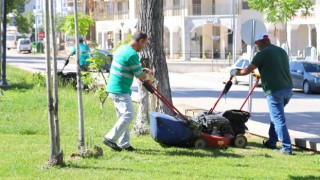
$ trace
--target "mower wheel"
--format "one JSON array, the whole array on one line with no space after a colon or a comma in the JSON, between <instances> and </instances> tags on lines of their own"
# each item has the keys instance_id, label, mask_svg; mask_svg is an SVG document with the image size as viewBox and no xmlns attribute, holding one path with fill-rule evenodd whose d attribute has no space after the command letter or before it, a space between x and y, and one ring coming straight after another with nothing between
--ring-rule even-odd
<instances>
[{"instance_id":1,"label":"mower wheel","mask_svg":"<svg viewBox=\"0 0 320 180\"><path fill-rule=\"evenodd\" d=\"M194 147L197 149L205 149L207 145L206 141L204 139L200 138L196 139L194 143Z\"/></svg>"},{"instance_id":2,"label":"mower wheel","mask_svg":"<svg viewBox=\"0 0 320 180\"><path fill-rule=\"evenodd\" d=\"M238 148L245 148L247 144L247 138L242 134L238 134L234 139L234 146Z\"/></svg>"}]
</instances>

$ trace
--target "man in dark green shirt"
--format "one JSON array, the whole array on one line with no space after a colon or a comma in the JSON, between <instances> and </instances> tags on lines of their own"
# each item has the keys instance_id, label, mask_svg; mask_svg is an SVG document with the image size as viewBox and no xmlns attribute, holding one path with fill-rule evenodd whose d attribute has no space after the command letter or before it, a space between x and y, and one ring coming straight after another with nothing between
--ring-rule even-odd
<instances>
[{"instance_id":1,"label":"man in dark green shirt","mask_svg":"<svg viewBox=\"0 0 320 180\"><path fill-rule=\"evenodd\" d=\"M271 44L270 40L267 34L263 33L258 33L255 39L255 43L260 51L254 57L250 65L246 68L241 70L233 69L231 70L230 75L234 76L245 75L252 73L254 69L258 68L261 77L261 81L262 87L268 103L270 114L271 121L269 131L269 139L263 141L263 145L269 148L275 149L274 151L288 155L292 155L292 149L290 137L286 124L286 120L284 112L284 108L289 101L292 95L292 80L290 74L289 63L289 59L287 53L281 48L277 46ZM282 148L280 150L276 149L276 144L279 139L282 144Z\"/></svg>"}]
</instances>

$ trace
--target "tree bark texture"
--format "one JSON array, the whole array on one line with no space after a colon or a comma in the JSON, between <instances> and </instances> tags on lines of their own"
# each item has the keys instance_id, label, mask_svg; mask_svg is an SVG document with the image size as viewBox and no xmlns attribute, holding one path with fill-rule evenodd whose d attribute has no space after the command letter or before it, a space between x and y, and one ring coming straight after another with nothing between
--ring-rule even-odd
<instances>
[{"instance_id":1,"label":"tree bark texture","mask_svg":"<svg viewBox=\"0 0 320 180\"><path fill-rule=\"evenodd\" d=\"M139 0L138 2L139 14L137 26L137 30L140 30L147 33L149 41L148 45L140 52L140 59L142 67L146 67L152 69L154 74L155 81L154 85L160 93L164 95L166 99L172 102L171 91L168 72L168 69L163 48L163 29L164 25L163 6L163 0ZM135 125L134 132L138 134L142 134L145 132L149 132L147 126L149 122L149 114L148 110L149 104L149 99L155 99L156 101L150 103L153 104L154 102L155 109L151 109L154 111L160 112L172 115L171 111L157 98L149 98L149 96L146 89L140 84L138 90L139 88L139 110L137 116L137 120Z\"/></svg>"},{"instance_id":2,"label":"tree bark texture","mask_svg":"<svg viewBox=\"0 0 320 180\"><path fill-rule=\"evenodd\" d=\"M58 106L58 86L57 67L57 48L55 28L55 20L54 13L55 15L53 3L54 0L50 0L50 7L49 11L50 19L50 29L51 37L50 35L51 50L52 50L51 54L53 62L53 83L52 81L53 87L53 115L55 131L55 137L56 155L55 155L58 159L57 163L62 164L63 164L63 155L60 148L60 129L59 125Z\"/></svg>"},{"instance_id":3,"label":"tree bark texture","mask_svg":"<svg viewBox=\"0 0 320 180\"><path fill-rule=\"evenodd\" d=\"M50 154L48 162L48 166L60 165L63 164L63 156L61 152L60 154L60 144L58 145L56 144L61 142L57 142L57 134L56 127L54 119L54 107L53 103L52 86L51 70L50 45L50 16L51 18L49 8L51 4L52 6L52 0L45 0L45 15L46 19L45 24L45 36L47 37L45 43L45 51L46 57L45 55L46 63L46 79L47 95L48 115L48 119L50 139Z\"/></svg>"}]
</instances>

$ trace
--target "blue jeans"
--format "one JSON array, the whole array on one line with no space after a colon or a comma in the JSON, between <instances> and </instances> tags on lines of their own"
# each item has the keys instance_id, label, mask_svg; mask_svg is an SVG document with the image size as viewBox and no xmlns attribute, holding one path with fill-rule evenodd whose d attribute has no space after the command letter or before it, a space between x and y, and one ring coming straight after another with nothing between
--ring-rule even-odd
<instances>
[{"instance_id":1,"label":"blue jeans","mask_svg":"<svg viewBox=\"0 0 320 180\"><path fill-rule=\"evenodd\" d=\"M292 149L291 142L288 130L286 124L286 120L284 111L284 107L287 105L291 98L293 93L292 94L292 89L283 89L272 93L267 96L266 96L269 108L271 121L269 131L269 139L268 141L269 145L275 146L279 138L282 144L282 151L288 152L292 152Z\"/></svg>"},{"instance_id":2,"label":"blue jeans","mask_svg":"<svg viewBox=\"0 0 320 180\"><path fill-rule=\"evenodd\" d=\"M113 142L115 142L119 141L119 146L123 148L127 148L127 147L131 146L129 142L130 140L130 131L129 127L134 117L134 109L132 101L130 94L115 94L109 93L109 96L112 100L115 106L118 120L111 130L109 132L105 137Z\"/></svg>"}]
</instances>

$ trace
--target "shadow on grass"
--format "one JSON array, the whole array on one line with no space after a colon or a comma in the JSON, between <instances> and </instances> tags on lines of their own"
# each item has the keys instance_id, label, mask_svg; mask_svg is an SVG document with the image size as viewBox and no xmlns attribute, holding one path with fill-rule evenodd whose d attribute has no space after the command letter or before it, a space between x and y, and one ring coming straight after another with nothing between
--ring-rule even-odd
<instances>
[{"instance_id":1,"label":"shadow on grass","mask_svg":"<svg viewBox=\"0 0 320 180\"><path fill-rule=\"evenodd\" d=\"M6 87L5 90L16 89L20 91L23 91L28 90L33 88L34 86L33 84L19 83L12 83L14 84L10 84L7 89Z\"/></svg>"},{"instance_id":2,"label":"shadow on grass","mask_svg":"<svg viewBox=\"0 0 320 180\"><path fill-rule=\"evenodd\" d=\"M315 176L311 175L307 176L294 176L290 175L289 178L289 179L294 180L309 180L314 179L312 180L320 179L320 176Z\"/></svg>"},{"instance_id":3,"label":"shadow on grass","mask_svg":"<svg viewBox=\"0 0 320 180\"><path fill-rule=\"evenodd\" d=\"M310 152L310 155L315 154L320 154L317 152L315 152L309 149L299 147L295 146L293 146L292 151L293 154L291 155L296 155L297 153ZM269 149L263 146L262 143L253 142L249 142L246 148L247 149L252 149L257 148L266 149L272 151L273 151L273 149ZM281 149L281 142L279 146L279 144L277 145L277 149ZM265 157L273 157L269 155L267 156Z\"/></svg>"},{"instance_id":4,"label":"shadow on grass","mask_svg":"<svg viewBox=\"0 0 320 180\"><path fill-rule=\"evenodd\" d=\"M225 157L240 158L244 156L236 154L235 154L232 152L225 150L219 149L207 148L206 150L205 148L203 152L197 151L198 152L186 151L174 151L166 152L167 155L176 156L186 156L201 157L205 157L203 158L209 157L207 158L221 157L221 156ZM211 154L208 154L208 152L211 152Z\"/></svg>"},{"instance_id":5,"label":"shadow on grass","mask_svg":"<svg viewBox=\"0 0 320 180\"><path fill-rule=\"evenodd\" d=\"M203 151L195 151L195 149L191 148L182 148L181 146L181 149L168 150L164 151L151 149L137 149L136 153L143 155L147 155L145 154L152 155L156 155L163 154L171 156L184 156L203 157L211 157L209 158L216 157L221 157L219 156L229 157L240 158L244 156L240 155L234 154L232 152L221 149L217 149L211 148L203 149ZM169 146L166 148L170 148Z\"/></svg>"},{"instance_id":6,"label":"shadow on grass","mask_svg":"<svg viewBox=\"0 0 320 180\"><path fill-rule=\"evenodd\" d=\"M93 166L85 165L73 164L73 163L69 161L69 162L66 163L63 167L71 168L84 169L106 169L103 167Z\"/></svg>"}]
</instances>

